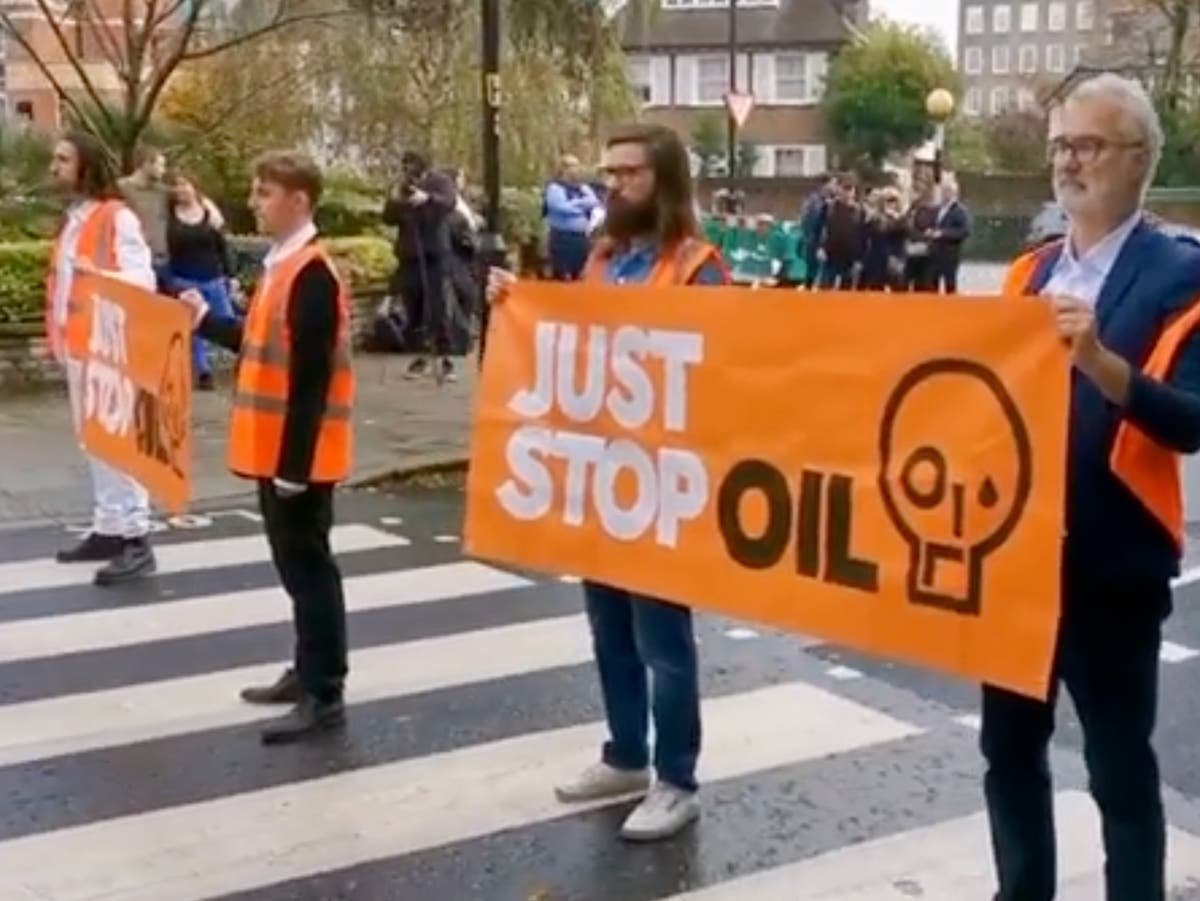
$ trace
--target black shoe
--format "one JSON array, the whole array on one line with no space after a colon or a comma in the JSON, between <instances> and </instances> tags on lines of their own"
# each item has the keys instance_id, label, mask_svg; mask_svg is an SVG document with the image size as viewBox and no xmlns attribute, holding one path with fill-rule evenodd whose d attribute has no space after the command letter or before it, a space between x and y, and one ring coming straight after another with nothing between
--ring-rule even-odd
<instances>
[{"instance_id":1,"label":"black shoe","mask_svg":"<svg viewBox=\"0 0 1200 901\"><path fill-rule=\"evenodd\" d=\"M240 695L243 701L253 704L265 705L284 704L297 704L302 698L303 692L297 675L293 668L288 668L273 685L267 686L250 687L243 690Z\"/></svg>"},{"instance_id":2,"label":"black shoe","mask_svg":"<svg viewBox=\"0 0 1200 901\"><path fill-rule=\"evenodd\" d=\"M408 379L414 379L422 377L427 373L429 364L425 357L418 357L412 361L406 370L405 377Z\"/></svg>"},{"instance_id":3,"label":"black shoe","mask_svg":"<svg viewBox=\"0 0 1200 901\"><path fill-rule=\"evenodd\" d=\"M345 721L345 709L342 701L322 702L306 694L289 713L267 724L261 734L261 742L266 745L284 744L299 741L341 727Z\"/></svg>"},{"instance_id":4,"label":"black shoe","mask_svg":"<svg viewBox=\"0 0 1200 901\"><path fill-rule=\"evenodd\" d=\"M125 541L119 536L102 535L90 532L79 544L72 548L59 551L56 555L56 560L61 563L88 562L102 562L111 560L121 553Z\"/></svg>"},{"instance_id":5,"label":"black shoe","mask_svg":"<svg viewBox=\"0 0 1200 901\"><path fill-rule=\"evenodd\" d=\"M203 391L215 391L215 383L212 373L205 373L198 376L197 389Z\"/></svg>"},{"instance_id":6,"label":"black shoe","mask_svg":"<svg viewBox=\"0 0 1200 901\"><path fill-rule=\"evenodd\" d=\"M453 363L449 358L442 358L439 365L440 366L438 378L439 382L456 382L457 376Z\"/></svg>"},{"instance_id":7,"label":"black shoe","mask_svg":"<svg viewBox=\"0 0 1200 901\"><path fill-rule=\"evenodd\" d=\"M119 554L97 572L94 579L95 584L99 586L111 586L128 582L153 573L156 569L156 560L149 542L145 537L124 540Z\"/></svg>"}]
</instances>

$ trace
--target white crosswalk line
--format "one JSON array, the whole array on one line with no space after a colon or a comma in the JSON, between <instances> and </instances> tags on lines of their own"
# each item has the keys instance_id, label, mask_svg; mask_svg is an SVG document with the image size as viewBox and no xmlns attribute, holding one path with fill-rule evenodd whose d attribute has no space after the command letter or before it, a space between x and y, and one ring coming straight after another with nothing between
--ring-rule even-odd
<instances>
[{"instance_id":1,"label":"white crosswalk line","mask_svg":"<svg viewBox=\"0 0 1200 901\"><path fill-rule=\"evenodd\" d=\"M270 561L270 552L266 539L261 533L251 536L211 539L159 545L155 548L158 574L165 575L228 566L236 566ZM59 564L50 557L0 564L0 587L9 592L58 588L91 584L96 568L96 564ZM409 539L369 526L353 523L333 526L331 540L335 553L346 553L410 545Z\"/></svg>"},{"instance_id":2,"label":"white crosswalk line","mask_svg":"<svg viewBox=\"0 0 1200 901\"><path fill-rule=\"evenodd\" d=\"M595 760L605 731L596 723L510 739L259 791L61 830L0 843L0 896L9 901L74 901L103 898L107 901L193 901L442 845L547 820L574 810L555 803L552 783ZM701 760L701 778L708 780L728 778L915 735L919 728L809 685L795 682L705 702L705 752Z\"/></svg>"},{"instance_id":3,"label":"white crosswalk line","mask_svg":"<svg viewBox=\"0 0 1200 901\"><path fill-rule=\"evenodd\" d=\"M986 813L981 812L838 849L803 861L671 897L668 901L901 901L959 901L989 898L995 889ZM1103 855L1098 814L1089 796L1081 792L1061 792L1055 798L1060 888L1058 897L1064 901L1092 901L1103 897ZM1170 829L1168 876L1170 888L1182 888L1200 880L1200 839L1177 829Z\"/></svg>"},{"instance_id":4,"label":"white crosswalk line","mask_svg":"<svg viewBox=\"0 0 1200 901\"><path fill-rule=\"evenodd\" d=\"M160 640L194 636L271 623L290 622L292 615L290 602L279 587L214 595L190 600L172 600L155 604L66 615L54 618L52 627L39 618L0 624L0 663L132 645ZM344 587L348 611L364 611L480 595L529 586L527 579L474 562L459 562L345 578Z\"/></svg>"},{"instance_id":5,"label":"white crosswalk line","mask_svg":"<svg viewBox=\"0 0 1200 901\"><path fill-rule=\"evenodd\" d=\"M246 685L272 681L279 675L280 664L266 664L11 705L0 706L0 766L247 723L278 715L279 711L240 703L237 692ZM358 704L590 661L591 641L583 616L574 615L364 649L354 652L347 701Z\"/></svg>"}]
</instances>

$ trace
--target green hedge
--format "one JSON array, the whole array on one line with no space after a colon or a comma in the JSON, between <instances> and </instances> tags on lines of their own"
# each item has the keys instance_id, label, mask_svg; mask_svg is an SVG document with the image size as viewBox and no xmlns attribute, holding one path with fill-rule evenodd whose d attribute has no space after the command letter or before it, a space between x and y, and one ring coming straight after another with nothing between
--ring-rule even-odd
<instances>
[{"instance_id":1,"label":"green hedge","mask_svg":"<svg viewBox=\"0 0 1200 901\"><path fill-rule=\"evenodd\" d=\"M34 320L42 315L44 300L44 279L49 260L50 244L44 240L14 243L0 243L0 322L18 322ZM378 237L329 238L326 243L344 276L355 289L387 281L395 266L390 244L386 239ZM255 237L234 237L231 242L237 273L243 281L249 281L267 251L268 241Z\"/></svg>"}]
</instances>

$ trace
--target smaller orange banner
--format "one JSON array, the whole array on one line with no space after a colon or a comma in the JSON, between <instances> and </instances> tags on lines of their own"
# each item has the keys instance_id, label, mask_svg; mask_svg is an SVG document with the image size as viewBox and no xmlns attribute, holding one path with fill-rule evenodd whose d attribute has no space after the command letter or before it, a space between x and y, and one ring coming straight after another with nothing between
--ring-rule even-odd
<instances>
[{"instance_id":1,"label":"smaller orange banner","mask_svg":"<svg viewBox=\"0 0 1200 901\"><path fill-rule=\"evenodd\" d=\"M182 512L190 498L192 444L191 421L191 312L177 301L106 276L80 273L76 274L76 296L82 302L87 331L84 371L81 439L88 451L140 482L170 513Z\"/></svg>"}]
</instances>

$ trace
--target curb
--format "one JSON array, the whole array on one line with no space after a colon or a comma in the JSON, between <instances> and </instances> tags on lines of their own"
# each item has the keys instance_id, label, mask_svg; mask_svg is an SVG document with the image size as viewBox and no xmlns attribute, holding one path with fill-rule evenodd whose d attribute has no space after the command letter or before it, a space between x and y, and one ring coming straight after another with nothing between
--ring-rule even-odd
<instances>
[{"instance_id":1,"label":"curb","mask_svg":"<svg viewBox=\"0 0 1200 901\"><path fill-rule=\"evenodd\" d=\"M365 472L344 482L342 487L353 490L374 487L387 482L405 480L427 475L451 474L466 472L469 462L469 455L464 452L443 452L415 456L401 465L390 465Z\"/></svg>"}]
</instances>

